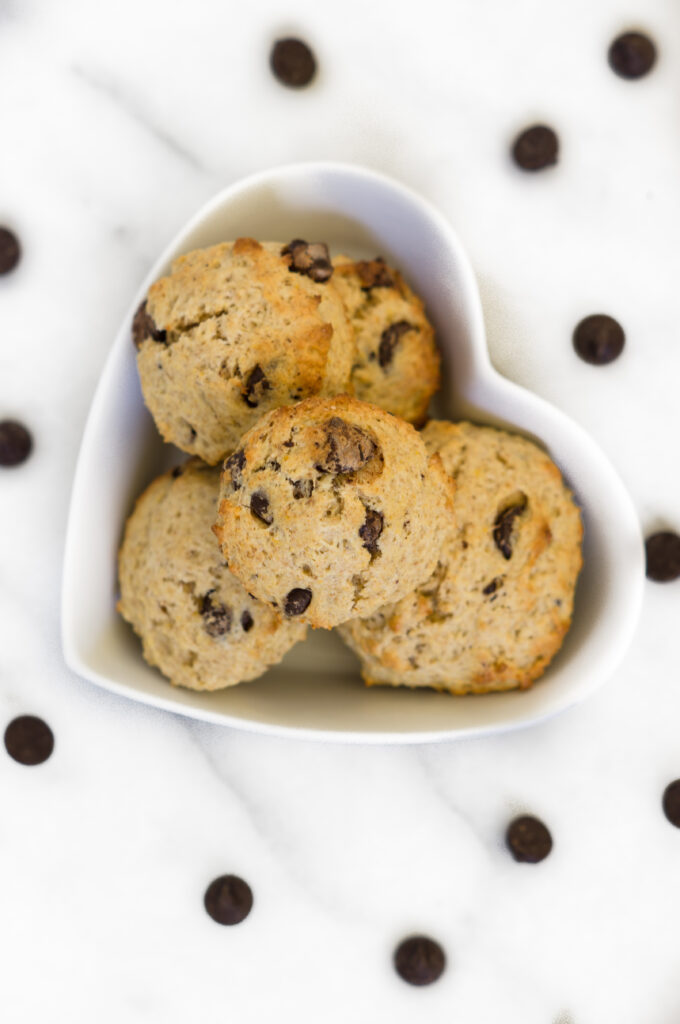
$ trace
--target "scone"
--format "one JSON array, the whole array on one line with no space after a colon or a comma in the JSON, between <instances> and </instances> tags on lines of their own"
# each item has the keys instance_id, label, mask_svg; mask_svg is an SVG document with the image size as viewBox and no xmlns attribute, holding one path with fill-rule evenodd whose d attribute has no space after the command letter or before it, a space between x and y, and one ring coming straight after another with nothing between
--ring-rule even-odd
<instances>
[{"instance_id":1,"label":"scone","mask_svg":"<svg viewBox=\"0 0 680 1024\"><path fill-rule=\"evenodd\" d=\"M183 466L156 479L140 497L128 521L119 555L120 612L142 639L144 658L176 684L196 690L215 690L253 679L277 662L307 631L298 620L286 620L250 596L227 568L212 530L218 498L220 471L193 459Z\"/></svg>"},{"instance_id":2,"label":"scone","mask_svg":"<svg viewBox=\"0 0 680 1024\"><path fill-rule=\"evenodd\" d=\"M348 391L355 343L345 308L331 278L333 271L326 246L297 240L287 245L243 239L188 253L174 260L170 274L153 284L135 316L132 330L144 399L164 439L214 465L235 448L240 437L265 411L318 394L331 395Z\"/></svg>"},{"instance_id":3,"label":"scone","mask_svg":"<svg viewBox=\"0 0 680 1024\"><path fill-rule=\"evenodd\" d=\"M451 521L451 484L437 455L428 457L423 441L412 426L378 408L348 396L329 399L316 398L268 413L242 438L238 449L224 464L218 520L215 529L230 567L251 594L282 611L287 618L309 621L313 626L329 628L356 615L367 615L387 601L398 599L428 578L435 567L442 538Z\"/></svg>"},{"instance_id":4,"label":"scone","mask_svg":"<svg viewBox=\"0 0 680 1024\"><path fill-rule=\"evenodd\" d=\"M443 542L437 567L429 580L397 603L388 604L370 617L346 623L339 632L361 659L364 678L369 683L437 688L459 694L526 688L541 675L560 646L571 621L574 591L581 564L582 525L579 512L555 465L543 451L524 438L491 428L431 421L421 433L430 453L439 453L446 471L455 483L455 530Z\"/></svg>"},{"instance_id":5,"label":"scone","mask_svg":"<svg viewBox=\"0 0 680 1024\"><path fill-rule=\"evenodd\" d=\"M419 426L425 419L430 399L440 385L440 360L434 337L434 331L425 314L423 303L411 290L398 272L378 258L370 261L353 261L344 256L339 256L333 260L335 271L333 280L345 303L355 334L357 348L352 373L352 382L355 395Z\"/></svg>"}]
</instances>

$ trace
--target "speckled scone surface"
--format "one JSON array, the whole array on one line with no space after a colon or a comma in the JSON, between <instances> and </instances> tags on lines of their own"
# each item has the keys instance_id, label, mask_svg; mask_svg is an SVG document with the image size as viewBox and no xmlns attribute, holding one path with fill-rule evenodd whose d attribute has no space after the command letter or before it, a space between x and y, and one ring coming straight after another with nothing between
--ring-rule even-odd
<instances>
[{"instance_id":1,"label":"speckled scone surface","mask_svg":"<svg viewBox=\"0 0 680 1024\"><path fill-rule=\"evenodd\" d=\"M560 646L571 621L574 589L581 564L581 516L555 465L543 451L524 438L491 428L432 420L421 433L430 453L439 452L446 471L455 481L455 530L443 543L437 567L428 581L402 600L388 605L369 617L344 624L340 634L360 656L366 682L396 685L431 686L460 694L524 688L541 675Z\"/></svg>"},{"instance_id":2,"label":"speckled scone surface","mask_svg":"<svg viewBox=\"0 0 680 1024\"><path fill-rule=\"evenodd\" d=\"M441 540L451 521L451 485L437 455L428 457L423 441L413 427L378 408L345 395L332 399L313 399L268 413L241 441L238 450L225 462L216 532L230 566L248 591L291 616L328 628L355 615L369 614L385 602L402 596L429 577L436 564Z\"/></svg>"},{"instance_id":3,"label":"speckled scone surface","mask_svg":"<svg viewBox=\"0 0 680 1024\"><path fill-rule=\"evenodd\" d=\"M434 337L434 331L425 314L423 303L411 290L398 272L379 259L367 261L353 261L342 255L333 260L335 271L333 280L345 303L355 334L357 347L352 375L352 383L356 397L375 404L415 424L421 424L425 419L429 401L440 384L440 360Z\"/></svg>"},{"instance_id":4,"label":"speckled scone surface","mask_svg":"<svg viewBox=\"0 0 680 1024\"><path fill-rule=\"evenodd\" d=\"M188 253L174 260L170 274L153 284L133 323L133 337L138 350L137 359L144 398L164 439L214 465L233 450L240 436L267 410L318 394L334 395L349 390L354 348L353 334L344 305L332 280L332 270L324 245L261 243L245 238Z\"/></svg>"},{"instance_id":5,"label":"speckled scone surface","mask_svg":"<svg viewBox=\"0 0 680 1024\"><path fill-rule=\"evenodd\" d=\"M220 471L192 459L182 469L157 478L140 497L128 521L119 557L120 598L119 611L140 636L146 661L160 669L173 683L197 690L214 690L255 678L269 666L278 662L292 645L305 636L305 626L298 621L285 621L270 608L251 598L227 568L211 528L216 516Z\"/></svg>"}]
</instances>

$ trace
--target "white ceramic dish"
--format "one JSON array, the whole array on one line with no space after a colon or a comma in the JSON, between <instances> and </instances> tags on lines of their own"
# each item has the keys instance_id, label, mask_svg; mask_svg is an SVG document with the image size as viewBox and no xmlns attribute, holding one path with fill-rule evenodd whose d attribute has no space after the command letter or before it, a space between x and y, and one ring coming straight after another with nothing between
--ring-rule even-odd
<instances>
[{"instance_id":1,"label":"white ceramic dish","mask_svg":"<svg viewBox=\"0 0 680 1024\"><path fill-rule=\"evenodd\" d=\"M66 661L75 672L114 692L171 711L219 723L282 735L362 742L416 742L454 738L525 725L560 711L591 694L613 671L629 644L639 612L644 575L642 539L632 503L617 475L589 436L557 409L498 375L489 362L477 286L467 259L449 223L420 197L388 178L362 168L337 164L302 164L271 170L227 188L199 211L159 258L140 288L119 331L94 398L83 440L73 490L65 557L62 630ZM161 442L142 401L130 332L131 316L151 282L163 274L176 254L241 235L284 240L299 236L329 242L332 252L345 251L358 256L379 254L397 265L424 299L444 355L446 384L439 411L450 416L510 427L542 442L562 469L582 505L585 525L584 569L578 587L573 624L563 648L541 681L527 692L464 698L361 685L355 658L334 634L317 631L260 680L213 694L199 694L173 687L143 662L138 641L116 612L116 555L124 521L137 494L179 454Z\"/></svg>"}]
</instances>

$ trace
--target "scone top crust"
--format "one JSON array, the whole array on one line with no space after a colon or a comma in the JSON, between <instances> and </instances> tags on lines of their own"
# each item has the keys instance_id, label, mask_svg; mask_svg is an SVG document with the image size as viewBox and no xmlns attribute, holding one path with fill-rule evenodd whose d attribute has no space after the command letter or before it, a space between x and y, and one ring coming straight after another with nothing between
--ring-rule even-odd
<instances>
[{"instance_id":1,"label":"scone top crust","mask_svg":"<svg viewBox=\"0 0 680 1024\"><path fill-rule=\"evenodd\" d=\"M249 592L288 615L327 629L355 615L368 614L383 603L405 594L428 577L436 564L443 533L451 526L452 487L438 456L428 457L423 441L413 427L378 408L345 395L330 399L315 398L269 413L243 437L238 449L224 464L218 520L215 529L230 567Z\"/></svg>"},{"instance_id":2,"label":"scone top crust","mask_svg":"<svg viewBox=\"0 0 680 1024\"><path fill-rule=\"evenodd\" d=\"M360 656L367 682L414 686L431 686L463 694L527 687L541 675L560 646L571 621L575 585L582 563L582 525L579 511L558 470L547 454L527 439L499 430L462 423L431 421L421 432L429 453L438 453L456 488L455 530L443 544L437 568L430 579L401 601L385 606L372 616L345 624L341 634Z\"/></svg>"},{"instance_id":3,"label":"scone top crust","mask_svg":"<svg viewBox=\"0 0 680 1024\"><path fill-rule=\"evenodd\" d=\"M357 349L352 374L352 384L356 397L373 403L417 425L425 420L430 399L440 385L440 360L432 326L427 318L422 301L410 289L399 272L380 259L354 261L345 256L338 256L333 260L334 282L344 301L355 333Z\"/></svg>"},{"instance_id":4,"label":"scone top crust","mask_svg":"<svg viewBox=\"0 0 680 1024\"><path fill-rule=\"evenodd\" d=\"M349 390L355 343L345 308L332 280L332 269L325 246L297 241L287 244L242 238L182 255L173 262L170 274L152 285L132 324L144 397L164 439L214 465L233 449L239 437L267 410L317 394L335 394Z\"/></svg>"}]
</instances>

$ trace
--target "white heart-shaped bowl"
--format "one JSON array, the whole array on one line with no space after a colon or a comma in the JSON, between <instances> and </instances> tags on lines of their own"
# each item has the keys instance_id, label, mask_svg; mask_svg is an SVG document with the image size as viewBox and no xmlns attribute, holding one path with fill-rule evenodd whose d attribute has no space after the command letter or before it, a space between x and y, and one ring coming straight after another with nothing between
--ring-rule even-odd
<instances>
[{"instance_id":1,"label":"white heart-shaped bowl","mask_svg":"<svg viewBox=\"0 0 680 1024\"><path fill-rule=\"evenodd\" d=\"M280 735L362 742L417 742L473 735L525 725L555 713L585 698L612 673L629 644L639 613L644 575L642 538L632 502L613 468L587 433L551 405L503 378L490 366L478 290L465 253L447 221L422 198L387 177L356 166L316 162L269 170L229 187L207 204L172 241L143 282L117 335L92 404L75 475L65 553L62 629L66 662L77 673L111 691L171 711L214 722ZM438 414L508 427L541 442L560 467L582 506L585 528L584 567L577 589L574 619L562 649L542 679L529 691L462 698L434 692L362 686L356 660L335 634L318 630L257 681L207 695L173 687L143 661L139 642L116 612L116 555L126 517L142 488L179 456L175 449L163 444L142 401L130 331L131 316L151 283L164 274L177 254L243 235L265 240L301 237L326 241L333 251L360 256L379 254L398 267L424 299L444 356L445 384Z\"/></svg>"}]
</instances>

